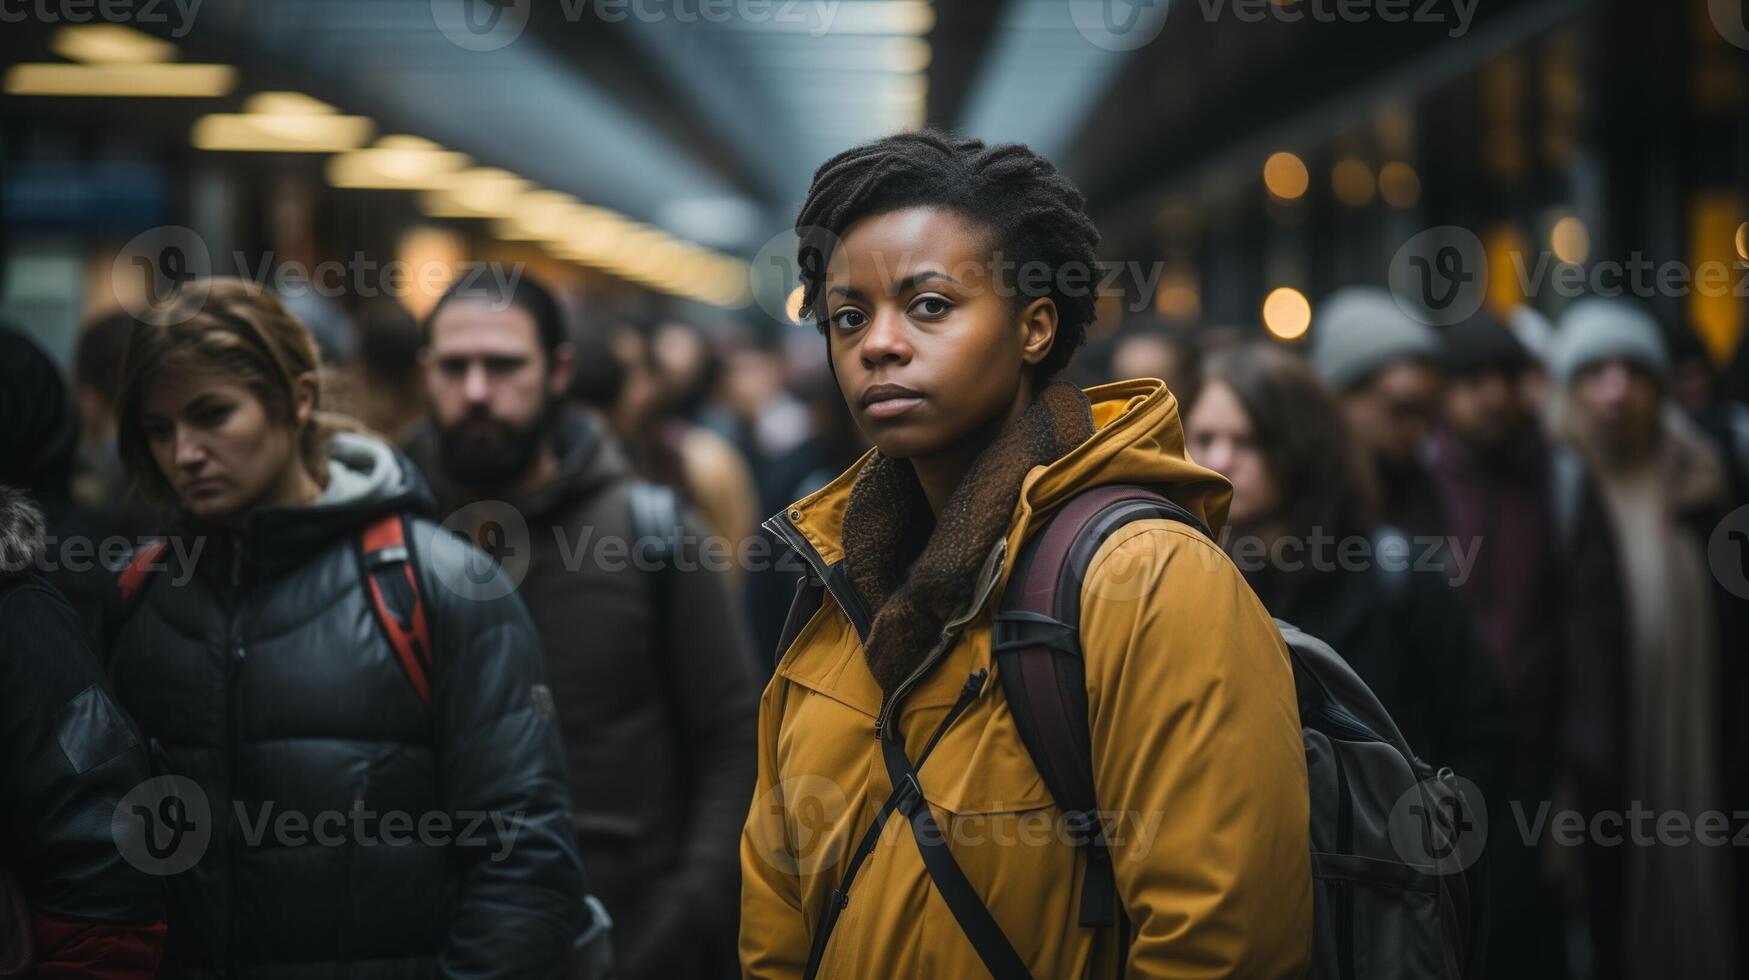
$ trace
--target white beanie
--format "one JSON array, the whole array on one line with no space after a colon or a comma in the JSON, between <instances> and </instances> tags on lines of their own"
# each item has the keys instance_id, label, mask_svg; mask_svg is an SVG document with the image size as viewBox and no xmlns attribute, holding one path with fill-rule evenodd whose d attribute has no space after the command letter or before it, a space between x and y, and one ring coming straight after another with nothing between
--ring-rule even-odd
<instances>
[{"instance_id":1,"label":"white beanie","mask_svg":"<svg viewBox=\"0 0 1749 980\"><path fill-rule=\"evenodd\" d=\"M1438 361L1442 350L1441 338L1430 326L1405 314L1388 291L1375 287L1348 287L1331 294L1320 305L1312 323L1311 366L1331 390L1341 393L1392 362L1413 358Z\"/></svg>"},{"instance_id":2,"label":"white beanie","mask_svg":"<svg viewBox=\"0 0 1749 980\"><path fill-rule=\"evenodd\" d=\"M1549 351L1549 363L1554 381L1565 388L1588 366L1607 358L1621 358L1642 366L1661 382L1667 378L1670 368L1669 354L1662 333L1653 317L1639 306L1621 299L1590 297L1577 301L1561 315Z\"/></svg>"}]
</instances>

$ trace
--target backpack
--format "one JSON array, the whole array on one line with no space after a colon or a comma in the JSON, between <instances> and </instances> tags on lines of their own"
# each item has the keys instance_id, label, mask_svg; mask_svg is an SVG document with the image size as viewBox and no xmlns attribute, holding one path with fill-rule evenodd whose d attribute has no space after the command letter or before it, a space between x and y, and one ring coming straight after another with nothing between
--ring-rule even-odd
<instances>
[{"instance_id":1,"label":"backpack","mask_svg":"<svg viewBox=\"0 0 1749 980\"><path fill-rule=\"evenodd\" d=\"M431 700L432 645L429 618L417 574L412 561L405 521L398 512L380 516L359 530L356 543L360 569L378 623L420 700L429 706ZM162 540L148 543L135 552L118 574L116 581L124 611L132 608L149 582L148 574L154 570L167 545Z\"/></svg>"},{"instance_id":2,"label":"backpack","mask_svg":"<svg viewBox=\"0 0 1749 980\"><path fill-rule=\"evenodd\" d=\"M1434 770L1415 756L1375 695L1330 646L1277 619L1289 653L1298 701L1309 783L1314 914L1311 978L1462 978L1480 962L1472 939L1471 881L1463 871L1478 855L1460 836L1474 817L1450 769ZM1084 669L1078 639L1081 584L1098 548L1130 521L1165 518L1209 534L1198 519L1157 492L1141 486L1111 485L1083 492L1053 514L1022 550L993 623L992 649L1000 681L1023 743L1075 836L1084 876L1078 925L1115 931L1120 952L1129 948L1129 923L1121 905L1094 786ZM915 767L893 743L881 742L895 790L852 859L815 936L806 975L813 977L851 880L887 819L896 812L909 821L932 882L995 980L1029 980L1026 967L954 860L917 787ZM971 698L962 696L942 725L944 729Z\"/></svg>"}]
</instances>

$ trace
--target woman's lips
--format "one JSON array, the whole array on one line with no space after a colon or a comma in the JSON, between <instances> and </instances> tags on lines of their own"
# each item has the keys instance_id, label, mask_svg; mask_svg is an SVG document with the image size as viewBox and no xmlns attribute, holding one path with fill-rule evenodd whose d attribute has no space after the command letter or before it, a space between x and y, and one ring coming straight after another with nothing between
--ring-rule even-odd
<instances>
[{"instance_id":1,"label":"woman's lips","mask_svg":"<svg viewBox=\"0 0 1749 980\"><path fill-rule=\"evenodd\" d=\"M871 417L882 419L892 418L903 414L913 409L922 403L923 399L919 397L889 397L871 402L865 406L864 412Z\"/></svg>"},{"instance_id":2,"label":"woman's lips","mask_svg":"<svg viewBox=\"0 0 1749 980\"><path fill-rule=\"evenodd\" d=\"M192 481L184 485L183 492L184 496L198 496L213 493L222 490L222 480L215 477L210 477Z\"/></svg>"}]
</instances>

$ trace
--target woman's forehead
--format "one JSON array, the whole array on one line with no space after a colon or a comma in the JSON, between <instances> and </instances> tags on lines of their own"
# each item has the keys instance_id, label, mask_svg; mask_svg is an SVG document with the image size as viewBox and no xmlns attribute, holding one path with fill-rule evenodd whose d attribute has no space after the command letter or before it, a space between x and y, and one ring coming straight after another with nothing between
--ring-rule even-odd
<instances>
[{"instance_id":1,"label":"woman's forehead","mask_svg":"<svg viewBox=\"0 0 1749 980\"><path fill-rule=\"evenodd\" d=\"M866 289L874 279L884 288L923 271L944 272L963 280L990 261L987 231L960 214L943 208L919 206L881 213L861 219L846 230L827 270L827 279L834 283L852 282Z\"/></svg>"}]
</instances>

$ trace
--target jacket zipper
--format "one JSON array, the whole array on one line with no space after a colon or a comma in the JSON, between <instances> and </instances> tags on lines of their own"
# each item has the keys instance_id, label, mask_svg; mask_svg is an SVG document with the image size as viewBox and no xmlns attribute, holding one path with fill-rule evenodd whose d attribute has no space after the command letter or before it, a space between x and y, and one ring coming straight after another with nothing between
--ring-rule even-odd
<instances>
[{"instance_id":1,"label":"jacket zipper","mask_svg":"<svg viewBox=\"0 0 1749 980\"><path fill-rule=\"evenodd\" d=\"M985 560L973 600L965 611L945 625L935 645L915 670L898 686L890 697L884 698L877 719L876 730L877 738L884 733L897 704L949 649L955 633L976 616L987 600L999 575L1008 542L1004 539L998 541ZM795 527L789 513L785 511L767 520L762 526L776 535L805 561L842 609L849 610L851 602L861 600L845 596L835 589L824 562L817 551Z\"/></svg>"},{"instance_id":2,"label":"jacket zipper","mask_svg":"<svg viewBox=\"0 0 1749 980\"><path fill-rule=\"evenodd\" d=\"M959 631L977 615L988 598L999 575L1007 545L1006 538L996 544L986 558L973 599L963 612L945 624L936 644L907 678L884 700L876 721L876 738L888 733L898 706L910 691L935 665L947 653Z\"/></svg>"},{"instance_id":3,"label":"jacket zipper","mask_svg":"<svg viewBox=\"0 0 1749 980\"><path fill-rule=\"evenodd\" d=\"M230 573L231 592L228 612L226 657L227 661L226 712L227 737L225 750L228 788L234 806L237 799L237 755L239 731L237 692L242 661L247 655L242 643L239 622L243 595L242 582L244 547L240 540L234 540ZM238 857L235 836L221 823L225 837L227 892L228 901L235 902ZM227 910L225 927L226 971L236 971L237 944L235 915Z\"/></svg>"},{"instance_id":4,"label":"jacket zipper","mask_svg":"<svg viewBox=\"0 0 1749 980\"><path fill-rule=\"evenodd\" d=\"M766 520L762 526L776 535L805 561L826 590L848 615L852 601L861 602L857 598L844 595L834 585L825 563L816 550L796 528L786 511Z\"/></svg>"}]
</instances>

